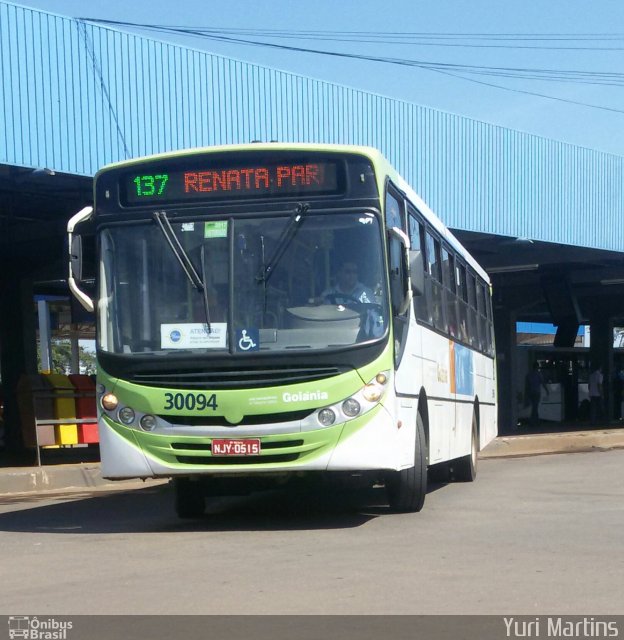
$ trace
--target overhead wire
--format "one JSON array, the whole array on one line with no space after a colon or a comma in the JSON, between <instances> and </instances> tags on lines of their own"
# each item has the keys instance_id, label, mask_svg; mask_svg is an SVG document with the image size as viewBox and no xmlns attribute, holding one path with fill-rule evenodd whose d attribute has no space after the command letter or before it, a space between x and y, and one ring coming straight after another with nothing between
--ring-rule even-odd
<instances>
[{"instance_id":1,"label":"overhead wire","mask_svg":"<svg viewBox=\"0 0 624 640\"><path fill-rule=\"evenodd\" d=\"M533 48L555 50L583 50L612 51L623 50L624 47L563 47L557 46L553 47L519 46L515 44L478 44L467 42L448 42L460 40L528 42L541 42L546 41L563 42L574 41L587 42L624 41L624 34L542 34L538 35L532 34L441 34L410 32L391 32L291 30L277 29L237 28L195 27L191 31L196 35L240 35L280 39L313 40L358 43L404 44L422 46L482 47L505 48ZM170 29L183 32L190 27L179 25L147 25L143 28ZM80 18L93 21L139 26L138 24L120 21ZM433 42L439 39L443 42Z\"/></svg>"},{"instance_id":2,"label":"overhead wire","mask_svg":"<svg viewBox=\"0 0 624 640\"><path fill-rule=\"evenodd\" d=\"M479 80L470 76L485 76L529 80L609 86L624 86L624 73L516 67L496 67L492 66L459 64L332 51L270 42L263 42L227 34L256 33L265 37L270 33L290 34L319 33L331 33L327 32L286 31L277 30L194 28L166 25L158 25L101 19L79 18L82 20L201 38L234 44L264 47L301 53L305 53L414 67L503 90L516 92L562 102L624 114L624 110L564 98ZM534 38L537 36L525 34L446 34L442 35L425 34L429 37L511 38L518 37ZM609 37L624 41L624 34L580 34L574 37L593 39ZM561 37L572 38L571 34L542 34L538 37L558 39ZM364 32L332 32L337 33L366 33Z\"/></svg>"}]
</instances>

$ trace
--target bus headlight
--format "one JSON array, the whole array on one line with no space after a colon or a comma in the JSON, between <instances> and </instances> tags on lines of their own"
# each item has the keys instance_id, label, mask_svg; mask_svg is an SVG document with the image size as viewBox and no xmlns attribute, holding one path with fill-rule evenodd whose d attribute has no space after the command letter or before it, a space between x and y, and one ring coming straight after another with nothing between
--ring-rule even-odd
<instances>
[{"instance_id":1,"label":"bus headlight","mask_svg":"<svg viewBox=\"0 0 624 640\"><path fill-rule=\"evenodd\" d=\"M386 386L389 379L389 372L381 371L376 374L375 378L365 385L362 390L362 396L367 402L376 403L381 399L386 390Z\"/></svg>"},{"instance_id":2,"label":"bus headlight","mask_svg":"<svg viewBox=\"0 0 624 640\"><path fill-rule=\"evenodd\" d=\"M110 393L106 393L101 399L101 404L104 409L108 411L114 411L117 407L119 403L117 398L114 394Z\"/></svg>"},{"instance_id":3,"label":"bus headlight","mask_svg":"<svg viewBox=\"0 0 624 640\"><path fill-rule=\"evenodd\" d=\"M361 407L360 403L354 398L349 398L342 403L342 410L344 414L348 417L355 417L360 413Z\"/></svg>"},{"instance_id":4,"label":"bus headlight","mask_svg":"<svg viewBox=\"0 0 624 640\"><path fill-rule=\"evenodd\" d=\"M380 402L388 390L390 377L390 371L383 371L376 374L376 376L350 396L331 405L318 410L302 421L302 430L310 430L317 429L319 424L323 427L329 427L337 423L342 423L362 416L376 407Z\"/></svg>"},{"instance_id":5,"label":"bus headlight","mask_svg":"<svg viewBox=\"0 0 624 640\"><path fill-rule=\"evenodd\" d=\"M118 413L118 417L121 422L127 425L131 425L135 419L135 411L131 408L126 406L121 408Z\"/></svg>"},{"instance_id":6,"label":"bus headlight","mask_svg":"<svg viewBox=\"0 0 624 640\"><path fill-rule=\"evenodd\" d=\"M375 380L376 382L381 385L385 385L388 379L388 375L384 372L380 372L376 375Z\"/></svg>"},{"instance_id":7,"label":"bus headlight","mask_svg":"<svg viewBox=\"0 0 624 640\"><path fill-rule=\"evenodd\" d=\"M318 420L321 425L325 427L330 426L335 422L336 418L336 414L332 409L328 408L324 408L318 412Z\"/></svg>"},{"instance_id":8,"label":"bus headlight","mask_svg":"<svg viewBox=\"0 0 624 640\"><path fill-rule=\"evenodd\" d=\"M157 425L157 422L155 416L148 414L142 416L139 422L141 428L146 431L151 431L155 429Z\"/></svg>"},{"instance_id":9,"label":"bus headlight","mask_svg":"<svg viewBox=\"0 0 624 640\"><path fill-rule=\"evenodd\" d=\"M375 381L369 383L363 388L362 393L363 397L369 402L378 402L383 394L384 387Z\"/></svg>"}]
</instances>

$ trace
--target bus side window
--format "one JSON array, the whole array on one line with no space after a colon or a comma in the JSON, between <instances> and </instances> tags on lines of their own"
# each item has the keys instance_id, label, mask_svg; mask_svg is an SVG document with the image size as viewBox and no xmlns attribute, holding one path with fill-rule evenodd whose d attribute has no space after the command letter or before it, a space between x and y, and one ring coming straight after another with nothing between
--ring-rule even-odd
<instances>
[{"instance_id":1,"label":"bus side window","mask_svg":"<svg viewBox=\"0 0 624 640\"><path fill-rule=\"evenodd\" d=\"M450 336L454 338L458 336L458 325L455 274L455 263L454 256L443 247L441 252L442 258L442 269L446 314L446 319Z\"/></svg>"},{"instance_id":2,"label":"bus side window","mask_svg":"<svg viewBox=\"0 0 624 640\"><path fill-rule=\"evenodd\" d=\"M479 280L477 282L477 302L478 312L479 330L480 348L483 353L489 353L490 350L489 343L487 309L487 300L485 283Z\"/></svg>"},{"instance_id":3,"label":"bus side window","mask_svg":"<svg viewBox=\"0 0 624 640\"><path fill-rule=\"evenodd\" d=\"M488 329L488 353L491 357L495 357L495 342L494 338L493 315L492 303L491 288L490 286L486 286L486 308L488 321L487 325Z\"/></svg>"},{"instance_id":4,"label":"bus side window","mask_svg":"<svg viewBox=\"0 0 624 640\"><path fill-rule=\"evenodd\" d=\"M399 201L396 196L389 192L387 192L385 205L386 223L387 228L397 227L400 229L404 228L402 221L402 205Z\"/></svg>"},{"instance_id":5,"label":"bus side window","mask_svg":"<svg viewBox=\"0 0 624 640\"><path fill-rule=\"evenodd\" d=\"M476 297L476 284L475 277L470 271L467 275L468 297L468 324L469 342L472 347L477 349L479 348L478 329L478 317Z\"/></svg>"},{"instance_id":6,"label":"bus side window","mask_svg":"<svg viewBox=\"0 0 624 640\"><path fill-rule=\"evenodd\" d=\"M477 280L477 303L479 315L479 325L481 346L481 350L484 354L493 355L494 348L493 343L492 327L491 306L490 291L488 286L482 280Z\"/></svg>"},{"instance_id":7,"label":"bus side window","mask_svg":"<svg viewBox=\"0 0 624 640\"><path fill-rule=\"evenodd\" d=\"M412 249L421 251L423 258L423 264L426 265L424 249L425 249L424 236L424 228L417 218L414 211L409 209L408 214L410 244ZM427 286L421 296L415 296L413 299L414 308L417 319L423 322L430 323L431 321L430 314L428 310L428 305ZM425 277L427 280L427 272L425 272Z\"/></svg>"},{"instance_id":8,"label":"bus side window","mask_svg":"<svg viewBox=\"0 0 624 640\"><path fill-rule=\"evenodd\" d=\"M458 302L459 334L458 336L461 341L468 344L469 343L468 322L468 300L466 274L466 267L462 264L457 264L456 269L456 278Z\"/></svg>"},{"instance_id":9,"label":"bus side window","mask_svg":"<svg viewBox=\"0 0 624 640\"><path fill-rule=\"evenodd\" d=\"M389 242L388 251L390 282L390 294L394 311L392 320L393 324L395 348L394 350L395 366L397 366L402 354L408 327L408 314L404 312L399 314L395 311L400 307L404 297L404 286L407 281L408 275L405 271L404 250L403 242L388 233ZM397 207L399 218L391 220L391 209L387 207L388 227L398 227L402 229L401 220L401 214L402 204L397 203ZM394 201L393 197L389 194L386 202Z\"/></svg>"},{"instance_id":10,"label":"bus side window","mask_svg":"<svg viewBox=\"0 0 624 640\"><path fill-rule=\"evenodd\" d=\"M432 236L428 230L426 233L426 241L427 253L426 257L427 271L429 275L429 287L426 286L428 298L430 301L430 312L433 324L436 329L446 332L446 325L444 315L442 282L440 245L439 241Z\"/></svg>"}]
</instances>

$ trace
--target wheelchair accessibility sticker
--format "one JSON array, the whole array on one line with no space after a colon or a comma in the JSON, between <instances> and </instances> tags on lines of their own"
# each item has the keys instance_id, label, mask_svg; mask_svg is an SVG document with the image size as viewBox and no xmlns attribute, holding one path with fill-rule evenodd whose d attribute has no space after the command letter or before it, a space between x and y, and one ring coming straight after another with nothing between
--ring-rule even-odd
<instances>
[{"instance_id":1,"label":"wheelchair accessibility sticker","mask_svg":"<svg viewBox=\"0 0 624 640\"><path fill-rule=\"evenodd\" d=\"M239 352L258 351L260 348L259 329L255 328L236 329L236 350Z\"/></svg>"}]
</instances>

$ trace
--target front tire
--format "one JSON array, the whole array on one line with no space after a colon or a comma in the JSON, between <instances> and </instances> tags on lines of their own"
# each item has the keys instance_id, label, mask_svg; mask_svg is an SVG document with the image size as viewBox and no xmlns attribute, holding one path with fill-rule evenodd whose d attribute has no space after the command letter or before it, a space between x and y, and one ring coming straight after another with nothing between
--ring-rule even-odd
<instances>
[{"instance_id":1,"label":"front tire","mask_svg":"<svg viewBox=\"0 0 624 640\"><path fill-rule=\"evenodd\" d=\"M420 413L417 413L414 459L414 466L400 471L393 471L388 473L385 482L388 502L391 509L398 512L419 512L424 504L427 488L427 464L428 460L424 426Z\"/></svg>"},{"instance_id":2,"label":"front tire","mask_svg":"<svg viewBox=\"0 0 624 640\"><path fill-rule=\"evenodd\" d=\"M459 458L451 463L453 479L462 482L471 482L475 480L477 476L477 456L479 448L478 443L476 417L473 418L471 437L471 451L469 455Z\"/></svg>"},{"instance_id":3,"label":"front tire","mask_svg":"<svg viewBox=\"0 0 624 640\"><path fill-rule=\"evenodd\" d=\"M205 497L201 482L197 481L193 481L188 478L174 478L175 505L175 509L179 518L183 519L198 518L204 515L205 511Z\"/></svg>"}]
</instances>

